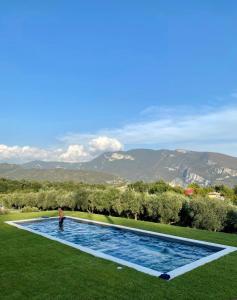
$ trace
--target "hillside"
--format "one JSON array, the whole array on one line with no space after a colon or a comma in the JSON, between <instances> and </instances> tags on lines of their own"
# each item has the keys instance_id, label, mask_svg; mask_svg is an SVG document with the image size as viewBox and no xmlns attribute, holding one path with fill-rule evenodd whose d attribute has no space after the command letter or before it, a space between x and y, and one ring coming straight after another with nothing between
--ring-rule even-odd
<instances>
[{"instance_id":1,"label":"hillside","mask_svg":"<svg viewBox=\"0 0 237 300\"><path fill-rule=\"evenodd\" d=\"M54 180L69 180L82 181L90 183L100 183L117 181L118 177L130 181L142 180L148 182L162 179L174 185L180 185L184 186L190 183L195 182L203 186L226 184L232 186L237 184L237 158L222 154L210 152L200 152L184 150L161 150L139 149L133 150L105 153L88 162L80 163L34 161L20 165L0 164L0 176L19 179Z\"/></svg>"},{"instance_id":2,"label":"hillside","mask_svg":"<svg viewBox=\"0 0 237 300\"><path fill-rule=\"evenodd\" d=\"M118 175L128 180L132 181L136 180L153 181L163 179L173 184L185 185L194 182L205 186L211 184L225 184L232 185L237 184L237 158L221 154L208 152L199 152L183 150L158 150L138 149L124 152L108 153L104 154L97 158L89 162L82 165L81 168L91 170L103 171Z\"/></svg>"},{"instance_id":3,"label":"hillside","mask_svg":"<svg viewBox=\"0 0 237 300\"><path fill-rule=\"evenodd\" d=\"M49 169L50 168L44 169L35 168L27 169L19 165L7 164L0 164L0 177L12 179L23 179L45 181L70 181L92 183L90 184L99 183L116 183L122 181L115 175L107 174L103 172L82 170L70 170L61 168Z\"/></svg>"}]
</instances>

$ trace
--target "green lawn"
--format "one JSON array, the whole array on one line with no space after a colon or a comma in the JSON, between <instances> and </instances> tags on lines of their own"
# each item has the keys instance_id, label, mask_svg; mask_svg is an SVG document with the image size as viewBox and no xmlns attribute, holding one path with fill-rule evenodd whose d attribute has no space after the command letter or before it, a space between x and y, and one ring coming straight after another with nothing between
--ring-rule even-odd
<instances>
[{"instance_id":1,"label":"green lawn","mask_svg":"<svg viewBox=\"0 0 237 300\"><path fill-rule=\"evenodd\" d=\"M0 216L0 299L92 299L167 299L174 300L183 299L187 300L196 299L205 300L210 299L217 300L226 299L233 300L237 298L237 251L176 278L168 282L125 267L121 270L117 270L117 264L112 262L97 258L65 245L13 227L4 223L4 221L31 218L43 215L53 216L57 212L44 212L42 213L16 213ZM161 232L191 238L220 243L237 247L237 235L210 232L174 226L96 215L77 212L69 212L65 214L96 220Z\"/></svg>"}]
</instances>

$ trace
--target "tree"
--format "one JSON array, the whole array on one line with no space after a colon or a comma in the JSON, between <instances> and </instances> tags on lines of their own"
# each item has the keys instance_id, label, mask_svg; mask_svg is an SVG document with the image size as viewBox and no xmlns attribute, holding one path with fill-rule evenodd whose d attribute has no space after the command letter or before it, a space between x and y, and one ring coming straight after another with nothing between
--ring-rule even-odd
<instances>
[{"instance_id":1,"label":"tree","mask_svg":"<svg viewBox=\"0 0 237 300\"><path fill-rule=\"evenodd\" d=\"M147 191L151 194L157 194L164 193L164 192L172 190L172 187L168 184L162 180L159 181L154 183L151 183L149 186L149 190Z\"/></svg>"},{"instance_id":2,"label":"tree","mask_svg":"<svg viewBox=\"0 0 237 300\"><path fill-rule=\"evenodd\" d=\"M54 190L50 190L46 192L45 195L43 203L43 209L54 209L61 205L57 202L59 202L59 197L63 194L59 191Z\"/></svg>"},{"instance_id":3,"label":"tree","mask_svg":"<svg viewBox=\"0 0 237 300\"><path fill-rule=\"evenodd\" d=\"M124 204L124 200L123 193L122 193L118 191L117 195L115 192L113 198L111 200L111 208L114 212L120 216L124 210L125 208Z\"/></svg>"},{"instance_id":4,"label":"tree","mask_svg":"<svg viewBox=\"0 0 237 300\"><path fill-rule=\"evenodd\" d=\"M235 185L233 189L235 195L237 195L237 185Z\"/></svg>"},{"instance_id":5,"label":"tree","mask_svg":"<svg viewBox=\"0 0 237 300\"><path fill-rule=\"evenodd\" d=\"M143 204L142 206L143 199L142 194L137 192L131 191L131 192L129 191L124 194L124 195L126 199L127 203L127 208L130 213L131 214L133 215L135 220L137 220L138 216L142 213L143 209Z\"/></svg>"},{"instance_id":6,"label":"tree","mask_svg":"<svg viewBox=\"0 0 237 300\"><path fill-rule=\"evenodd\" d=\"M83 211L89 211L89 197L90 193L89 189L83 187L79 189L78 189L75 194L76 208Z\"/></svg>"},{"instance_id":7,"label":"tree","mask_svg":"<svg viewBox=\"0 0 237 300\"><path fill-rule=\"evenodd\" d=\"M215 186L215 191L220 193L220 194L226 198L231 199L229 200L233 200L234 196L235 196L235 192L233 188L232 190L231 188L227 186L222 184L222 185Z\"/></svg>"},{"instance_id":8,"label":"tree","mask_svg":"<svg viewBox=\"0 0 237 300\"><path fill-rule=\"evenodd\" d=\"M160 222L168 224L175 223L179 222L179 214L181 210L182 206L182 202L184 201L185 197L181 195L178 195L173 192L165 192L159 196L158 209L158 213L160 218Z\"/></svg>"},{"instance_id":9,"label":"tree","mask_svg":"<svg viewBox=\"0 0 237 300\"><path fill-rule=\"evenodd\" d=\"M191 222L193 227L210 230L213 231L222 230L224 227L227 218L228 206L221 200L215 199L195 198L190 201L190 216L192 220Z\"/></svg>"},{"instance_id":10,"label":"tree","mask_svg":"<svg viewBox=\"0 0 237 300\"><path fill-rule=\"evenodd\" d=\"M91 206L93 200L93 205L94 209L95 209L99 212L101 212L105 210L109 211L110 209L109 204L109 200L107 196L107 194L105 190L103 190L97 189L92 192L90 197L89 198L91 201Z\"/></svg>"},{"instance_id":11,"label":"tree","mask_svg":"<svg viewBox=\"0 0 237 300\"><path fill-rule=\"evenodd\" d=\"M152 219L157 221L158 219L158 215L159 197L156 195L152 194L148 194L144 197L146 205L145 203L145 205L148 216L152 218Z\"/></svg>"},{"instance_id":12,"label":"tree","mask_svg":"<svg viewBox=\"0 0 237 300\"><path fill-rule=\"evenodd\" d=\"M237 209L234 207L232 207L232 208L228 210L226 223L225 226L225 230L229 232L237 232Z\"/></svg>"},{"instance_id":13,"label":"tree","mask_svg":"<svg viewBox=\"0 0 237 300\"><path fill-rule=\"evenodd\" d=\"M73 210L76 208L76 192L67 192L63 191L58 195L57 196L57 203L59 207L65 207L70 209Z\"/></svg>"},{"instance_id":14,"label":"tree","mask_svg":"<svg viewBox=\"0 0 237 300\"><path fill-rule=\"evenodd\" d=\"M149 185L150 184L145 183L142 181L138 181L134 183L128 185L128 189L134 190L134 191L143 193L148 191Z\"/></svg>"},{"instance_id":15,"label":"tree","mask_svg":"<svg viewBox=\"0 0 237 300\"><path fill-rule=\"evenodd\" d=\"M146 201L147 203L147 209L148 213L152 218L154 220L158 220L162 223L170 224L173 223L177 223L179 220L179 214L181 210L182 206L182 204L185 200L185 197L181 195L177 194L173 192L166 192L159 195L152 195L148 196Z\"/></svg>"},{"instance_id":16,"label":"tree","mask_svg":"<svg viewBox=\"0 0 237 300\"><path fill-rule=\"evenodd\" d=\"M111 212L115 210L116 209L114 209L116 205L115 204L120 202L121 192L117 189L113 187L108 187L105 191L105 199L106 197L105 204L105 208L110 215L111 213Z\"/></svg>"}]
</instances>

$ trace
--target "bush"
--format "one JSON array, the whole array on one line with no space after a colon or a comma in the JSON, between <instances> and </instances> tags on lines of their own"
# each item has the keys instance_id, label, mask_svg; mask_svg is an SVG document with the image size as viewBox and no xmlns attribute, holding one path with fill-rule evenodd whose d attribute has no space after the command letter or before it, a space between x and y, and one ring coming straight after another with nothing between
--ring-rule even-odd
<instances>
[{"instance_id":1,"label":"bush","mask_svg":"<svg viewBox=\"0 0 237 300\"><path fill-rule=\"evenodd\" d=\"M185 197L181 195L177 194L173 192L166 192L159 195L151 195L147 197L146 196L147 205L146 203L148 213L153 219L158 220L163 223L169 224L178 222L180 218L179 215L182 208L182 204L185 199Z\"/></svg>"},{"instance_id":2,"label":"bush","mask_svg":"<svg viewBox=\"0 0 237 300\"><path fill-rule=\"evenodd\" d=\"M179 215L182 208L182 204L185 198L184 196L178 195L172 192L166 192L161 195L158 207L158 211L160 218L160 222L168 224L173 223L177 223L180 219Z\"/></svg>"},{"instance_id":3,"label":"bush","mask_svg":"<svg viewBox=\"0 0 237 300\"><path fill-rule=\"evenodd\" d=\"M136 220L143 211L142 200L143 200L142 193L139 193L132 190L128 190L124 192L123 192L121 196L122 204L123 211L125 212L127 216L131 216Z\"/></svg>"},{"instance_id":4,"label":"bush","mask_svg":"<svg viewBox=\"0 0 237 300\"><path fill-rule=\"evenodd\" d=\"M36 207L34 207L26 206L22 208L21 211L22 212L37 212L40 210Z\"/></svg>"},{"instance_id":5,"label":"bush","mask_svg":"<svg viewBox=\"0 0 237 300\"><path fill-rule=\"evenodd\" d=\"M66 182L62 183L53 183L47 182L39 184L33 182L29 183L14 181L0 180L0 203L3 207L22 209L22 212L35 212L42 209L43 210L54 209L60 206L66 209L85 211L99 213L107 215L125 216L131 218L159 222L169 224L181 224L181 225L216 231L224 230L230 232L237 232L237 207L232 203L237 203L237 186L232 190L223 186L215 187L222 193L232 197L227 197L225 201L207 198L206 194L214 188L210 187L200 187L196 184L191 186L196 189L196 193L190 198L183 195L184 190L180 187L173 188L163 181L159 181L155 183L149 183L139 182L118 188L113 186L99 185L92 185L81 183ZM8 212L5 209L1 214Z\"/></svg>"},{"instance_id":6,"label":"bush","mask_svg":"<svg viewBox=\"0 0 237 300\"><path fill-rule=\"evenodd\" d=\"M230 209L227 214L227 218L225 226L225 231L230 232L237 232L237 209L233 207L233 208Z\"/></svg>"},{"instance_id":7,"label":"bush","mask_svg":"<svg viewBox=\"0 0 237 300\"><path fill-rule=\"evenodd\" d=\"M154 183L152 183L150 184L148 192L151 194L159 194L163 193L167 191L171 191L172 189L172 187L167 183L162 180L159 181Z\"/></svg>"},{"instance_id":8,"label":"bush","mask_svg":"<svg viewBox=\"0 0 237 300\"><path fill-rule=\"evenodd\" d=\"M218 231L223 229L227 219L228 206L221 200L216 199L200 198L193 198L189 203L189 216L191 220L191 226L196 228L205 229L213 231Z\"/></svg>"}]
</instances>

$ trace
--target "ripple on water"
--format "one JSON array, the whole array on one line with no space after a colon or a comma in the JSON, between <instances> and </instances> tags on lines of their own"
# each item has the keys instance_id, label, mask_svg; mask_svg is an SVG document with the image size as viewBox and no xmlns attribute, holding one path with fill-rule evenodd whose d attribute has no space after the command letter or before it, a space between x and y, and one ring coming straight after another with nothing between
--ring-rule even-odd
<instances>
[{"instance_id":1,"label":"ripple on water","mask_svg":"<svg viewBox=\"0 0 237 300\"><path fill-rule=\"evenodd\" d=\"M206 256L214 253L215 251L207 247L199 245L184 243L176 240L172 241L161 237L143 234L118 228L80 222L70 219L65 219L64 226L64 231L58 230L58 221L55 219L49 219L38 222L31 222L21 223L21 225L63 240L107 254L112 256L118 258L161 272L168 272Z\"/></svg>"}]
</instances>

